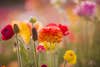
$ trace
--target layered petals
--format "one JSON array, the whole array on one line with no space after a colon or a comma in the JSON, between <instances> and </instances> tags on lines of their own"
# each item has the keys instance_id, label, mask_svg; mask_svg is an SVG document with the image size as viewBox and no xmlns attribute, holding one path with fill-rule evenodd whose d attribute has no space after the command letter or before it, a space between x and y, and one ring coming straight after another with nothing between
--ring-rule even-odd
<instances>
[{"instance_id":1,"label":"layered petals","mask_svg":"<svg viewBox=\"0 0 100 67\"><path fill-rule=\"evenodd\" d=\"M62 32L64 36L68 35L69 34L69 30L67 26L65 25L59 24L51 23L46 26L48 27L58 27Z\"/></svg>"},{"instance_id":2,"label":"layered petals","mask_svg":"<svg viewBox=\"0 0 100 67\"><path fill-rule=\"evenodd\" d=\"M30 42L31 32L29 27L27 23L23 22L22 22L18 24L20 32L19 33L19 34L23 39L26 44L28 44Z\"/></svg>"},{"instance_id":3,"label":"layered petals","mask_svg":"<svg viewBox=\"0 0 100 67\"><path fill-rule=\"evenodd\" d=\"M9 24L7 25L1 30L1 33L2 37L1 35L2 40L8 40L12 38L14 34L14 32L12 27L13 26Z\"/></svg>"},{"instance_id":4,"label":"layered petals","mask_svg":"<svg viewBox=\"0 0 100 67\"><path fill-rule=\"evenodd\" d=\"M69 50L65 52L64 59L66 61L70 64L75 64L76 62L77 57L76 56L75 52L73 50Z\"/></svg>"},{"instance_id":5,"label":"layered petals","mask_svg":"<svg viewBox=\"0 0 100 67\"><path fill-rule=\"evenodd\" d=\"M46 27L42 28L39 32L39 41L42 42L46 41L51 43L56 42L58 43L62 41L62 37L63 35L61 30L57 27L53 26L54 27Z\"/></svg>"}]
</instances>

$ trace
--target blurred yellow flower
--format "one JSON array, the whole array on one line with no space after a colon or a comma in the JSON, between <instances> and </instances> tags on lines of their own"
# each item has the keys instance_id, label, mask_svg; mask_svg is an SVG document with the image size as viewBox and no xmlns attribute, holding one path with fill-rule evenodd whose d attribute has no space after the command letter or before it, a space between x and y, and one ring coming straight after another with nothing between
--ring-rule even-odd
<instances>
[{"instance_id":1,"label":"blurred yellow flower","mask_svg":"<svg viewBox=\"0 0 100 67\"><path fill-rule=\"evenodd\" d=\"M43 42L43 45L46 49L47 51L49 49L48 42L44 41L46 42Z\"/></svg>"},{"instance_id":2,"label":"blurred yellow flower","mask_svg":"<svg viewBox=\"0 0 100 67\"><path fill-rule=\"evenodd\" d=\"M73 11L73 8L75 7L70 7L66 9L68 11L66 11L68 18L68 20L72 23L77 23L79 21L80 17L76 15Z\"/></svg>"},{"instance_id":3,"label":"blurred yellow flower","mask_svg":"<svg viewBox=\"0 0 100 67\"><path fill-rule=\"evenodd\" d=\"M73 50L69 50L65 52L64 56L64 60L68 62L70 64L75 64L76 62L77 57L76 56L75 52Z\"/></svg>"},{"instance_id":4,"label":"blurred yellow flower","mask_svg":"<svg viewBox=\"0 0 100 67\"><path fill-rule=\"evenodd\" d=\"M56 46L56 44L54 43L50 43L45 41L44 43L43 41L43 45L46 49L46 50L50 51L48 50L54 50Z\"/></svg>"},{"instance_id":5,"label":"blurred yellow flower","mask_svg":"<svg viewBox=\"0 0 100 67\"><path fill-rule=\"evenodd\" d=\"M26 44L28 44L30 42L31 32L29 27L27 23L23 22L22 22L18 24L20 32L19 33L19 34L23 39Z\"/></svg>"}]
</instances>

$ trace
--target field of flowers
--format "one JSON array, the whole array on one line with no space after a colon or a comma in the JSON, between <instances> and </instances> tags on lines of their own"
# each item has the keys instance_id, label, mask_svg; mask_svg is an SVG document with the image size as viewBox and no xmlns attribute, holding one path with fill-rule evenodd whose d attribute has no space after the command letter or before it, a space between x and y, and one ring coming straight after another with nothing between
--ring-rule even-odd
<instances>
[{"instance_id":1,"label":"field of flowers","mask_svg":"<svg viewBox=\"0 0 100 67\"><path fill-rule=\"evenodd\" d=\"M50 11L51 7L50 9L46 8L43 9L49 12L45 13L45 16L41 16L39 17L32 14L30 13L31 11L32 13L31 8L27 10L29 11L28 13L27 11L17 15L15 14L11 14L11 16L15 15L14 16L9 18L10 23L6 22L8 23L4 24L0 30L0 65L4 65L4 67L100 67L100 23L100 0L56 0L50 0L49 5L50 6L54 8ZM53 9L55 9L56 10L58 14L53 13ZM31 14L31 16L29 16L27 15ZM52 14L53 16L53 17L51 16ZM29 0L31 1L33 0Z\"/></svg>"}]
</instances>

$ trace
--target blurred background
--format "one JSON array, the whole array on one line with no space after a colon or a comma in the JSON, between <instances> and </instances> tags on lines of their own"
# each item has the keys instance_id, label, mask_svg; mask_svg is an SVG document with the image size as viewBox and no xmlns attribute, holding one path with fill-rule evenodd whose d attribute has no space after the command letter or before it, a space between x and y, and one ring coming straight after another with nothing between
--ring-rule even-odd
<instances>
[{"instance_id":1,"label":"blurred background","mask_svg":"<svg viewBox=\"0 0 100 67\"><path fill-rule=\"evenodd\" d=\"M100 23L94 23L93 21L89 21L88 26L86 26L87 22L86 20L82 19L78 16L73 13L73 10L78 3L80 2L77 2L82 0L60 0L63 2L60 5L60 6L55 5L54 2L56 0L0 0L0 31L6 24L11 23L15 20L29 21L30 17L35 16L41 23L45 25L52 22L58 23L62 23L68 25L70 30L71 34L70 36L64 38L63 45L64 43L64 49L60 49L64 52L61 52L62 56L63 56L65 49L72 49L76 51L78 59L77 62L78 63L74 66L67 66L70 67L100 67ZM10 40L6 42L4 42L0 40L0 65L4 64L5 65L8 67L18 67L16 60L17 60L16 53L14 51L14 45L12 41L13 40ZM97 10L97 15L99 19L100 17L100 5L98 5ZM63 61L61 59L60 63L62 64ZM87 30L88 28L88 35L86 34Z\"/></svg>"}]
</instances>

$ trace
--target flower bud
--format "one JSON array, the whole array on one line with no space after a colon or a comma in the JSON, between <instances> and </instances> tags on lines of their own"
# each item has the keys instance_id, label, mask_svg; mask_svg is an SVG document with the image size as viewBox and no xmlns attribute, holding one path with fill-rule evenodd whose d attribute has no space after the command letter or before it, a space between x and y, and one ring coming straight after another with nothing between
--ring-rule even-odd
<instances>
[{"instance_id":1,"label":"flower bud","mask_svg":"<svg viewBox=\"0 0 100 67\"><path fill-rule=\"evenodd\" d=\"M32 31L32 38L35 42L38 38L38 36L37 31L33 26Z\"/></svg>"},{"instance_id":2,"label":"flower bud","mask_svg":"<svg viewBox=\"0 0 100 67\"><path fill-rule=\"evenodd\" d=\"M30 21L31 23L35 23L37 21L36 18L31 18Z\"/></svg>"},{"instance_id":3,"label":"flower bud","mask_svg":"<svg viewBox=\"0 0 100 67\"><path fill-rule=\"evenodd\" d=\"M14 31L16 34L19 33L19 29L17 24L14 24Z\"/></svg>"}]
</instances>

